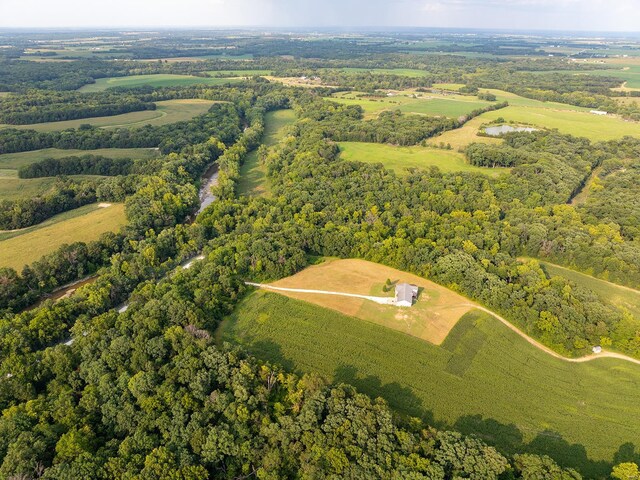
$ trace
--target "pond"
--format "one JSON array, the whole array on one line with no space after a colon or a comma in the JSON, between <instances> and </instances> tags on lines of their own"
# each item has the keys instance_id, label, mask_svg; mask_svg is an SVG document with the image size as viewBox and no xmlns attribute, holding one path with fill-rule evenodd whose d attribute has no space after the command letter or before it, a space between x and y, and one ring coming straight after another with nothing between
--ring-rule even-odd
<instances>
[{"instance_id":1,"label":"pond","mask_svg":"<svg viewBox=\"0 0 640 480\"><path fill-rule=\"evenodd\" d=\"M509 125L500 125L498 126L485 127L484 131L487 135L494 136L499 136L503 134L514 132L533 132L539 130L532 127L521 127L523 126L516 127Z\"/></svg>"}]
</instances>

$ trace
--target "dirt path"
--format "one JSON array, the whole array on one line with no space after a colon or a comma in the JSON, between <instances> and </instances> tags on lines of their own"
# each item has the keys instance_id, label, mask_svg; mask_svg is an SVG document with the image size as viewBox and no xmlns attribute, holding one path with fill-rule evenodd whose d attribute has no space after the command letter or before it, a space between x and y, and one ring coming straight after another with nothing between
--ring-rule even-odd
<instances>
[{"instance_id":1,"label":"dirt path","mask_svg":"<svg viewBox=\"0 0 640 480\"><path fill-rule=\"evenodd\" d=\"M486 308L476 304L467 304L470 306L489 314L498 320L510 329L519 335L529 343L534 346L552 356L561 360L573 363L582 363L602 358L613 358L623 360L640 365L640 360L619 353L602 350L602 352L598 354L592 354L577 358L570 358L562 356L548 347L542 344L526 334L507 320L499 315Z\"/></svg>"},{"instance_id":2,"label":"dirt path","mask_svg":"<svg viewBox=\"0 0 640 480\"><path fill-rule=\"evenodd\" d=\"M474 308L482 311L490 315L498 320L508 328L519 335L530 344L550 355L560 360L573 363L582 363L603 358L612 358L626 361L640 365L640 360L628 356L623 354L603 350L601 353L588 355L577 358L569 358L561 355L529 336L504 318L490 310L475 303L460 304L456 306ZM379 297L354 294L330 291L303 289L276 287L271 285L249 282L245 282L245 284L259 288L269 290L302 293L306 293L343 296L347 297L360 298L373 301L380 304L394 305L395 299L392 297Z\"/></svg>"},{"instance_id":3,"label":"dirt path","mask_svg":"<svg viewBox=\"0 0 640 480\"><path fill-rule=\"evenodd\" d=\"M305 289L301 289L278 287L266 284L262 284L249 282L245 282L246 285L254 286L260 288L270 290L291 292L298 293L305 293L342 296L346 297L366 299L380 304L393 305L395 302L395 298L391 297L380 297L346 293L341 292Z\"/></svg>"}]
</instances>

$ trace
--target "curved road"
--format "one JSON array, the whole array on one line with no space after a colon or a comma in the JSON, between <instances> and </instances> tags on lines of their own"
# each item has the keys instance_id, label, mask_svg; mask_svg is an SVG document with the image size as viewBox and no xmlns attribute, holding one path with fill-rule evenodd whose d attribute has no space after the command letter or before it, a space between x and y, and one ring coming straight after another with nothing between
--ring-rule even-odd
<instances>
[{"instance_id":1,"label":"curved road","mask_svg":"<svg viewBox=\"0 0 640 480\"><path fill-rule=\"evenodd\" d=\"M612 358L630 362L636 364L640 365L640 360L628 356L623 354L603 350L600 354L592 354L577 358L564 357L526 334L503 317L484 307L474 303L460 304L459 306L466 306L478 309L494 317L529 343L548 354L560 360L573 363L582 363L603 358ZM377 297L329 291L276 287L271 285L249 282L245 282L245 284L259 288L278 291L285 291L299 293L312 293L330 295L335 295L366 299L382 304L388 304L392 305L395 300L391 297Z\"/></svg>"}]
</instances>

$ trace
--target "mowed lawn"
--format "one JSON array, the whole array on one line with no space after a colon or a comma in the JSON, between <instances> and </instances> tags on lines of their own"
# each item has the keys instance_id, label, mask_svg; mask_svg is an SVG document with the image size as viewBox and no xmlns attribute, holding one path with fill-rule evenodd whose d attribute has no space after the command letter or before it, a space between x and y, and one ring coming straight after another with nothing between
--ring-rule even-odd
<instances>
[{"instance_id":1,"label":"mowed lawn","mask_svg":"<svg viewBox=\"0 0 640 480\"><path fill-rule=\"evenodd\" d=\"M461 171L479 173L491 176L495 176L510 171L506 168L493 168L477 167L467 163L463 154L454 150L446 150L437 148L417 146L399 147L383 144L360 142L339 142L341 153L341 159L369 163L382 163L386 168L394 170L399 174L406 174L409 168L427 169L433 166L437 167L444 172L457 172ZM443 137L436 137L432 142L438 140Z\"/></svg>"},{"instance_id":2,"label":"mowed lawn","mask_svg":"<svg viewBox=\"0 0 640 480\"><path fill-rule=\"evenodd\" d=\"M143 86L161 87L178 86L187 86L199 84L210 85L220 85L241 80L237 79L200 77L189 75L167 74L152 74L148 75L139 75L103 78L97 79L95 83L86 85L80 88L79 91L84 92L96 92L103 91L109 88L118 87L130 87L128 88Z\"/></svg>"},{"instance_id":3,"label":"mowed lawn","mask_svg":"<svg viewBox=\"0 0 640 480\"><path fill-rule=\"evenodd\" d=\"M240 170L240 178L238 189L240 194L253 196L268 195L270 191L269 185L266 176L266 166L261 164L259 161L257 149L248 154ZM292 124L295 120L295 114L292 109L268 112L265 117L265 129L262 143L268 147L275 145L283 136L286 127Z\"/></svg>"},{"instance_id":4,"label":"mowed lawn","mask_svg":"<svg viewBox=\"0 0 640 480\"><path fill-rule=\"evenodd\" d=\"M364 299L321 294L279 291L283 295L302 300L393 329L436 344L441 344L453 327L462 316L473 308L474 304L465 297L421 277L383 265L358 259L327 259L321 263L307 268L296 274L273 283L276 287L294 288L331 291L380 297L394 297L395 283L404 282L419 286L419 296L412 308L407 308L379 304ZM389 288L384 288L388 278L393 283Z\"/></svg>"},{"instance_id":5,"label":"mowed lawn","mask_svg":"<svg viewBox=\"0 0 640 480\"><path fill-rule=\"evenodd\" d=\"M91 150L63 149L50 148L17 153L0 154L0 169L11 169L16 170L23 166L31 164L35 162L50 158L56 159L65 157L91 155L102 156L110 158L120 158L143 159L152 158L159 155L159 151L152 148L111 148Z\"/></svg>"},{"instance_id":6,"label":"mowed lawn","mask_svg":"<svg viewBox=\"0 0 640 480\"><path fill-rule=\"evenodd\" d=\"M615 453L625 444L637 444L640 433L638 390L640 386L640 367L620 360L604 359L578 364L565 362L538 350L491 316L475 311L466 314L456 325L440 347L406 334L322 307L274 293L256 291L247 297L217 331L219 340L243 345L256 356L300 372L317 372L332 381L350 383L369 395L383 397L396 409L407 414L422 417L437 425L476 434L507 453L526 451L548 454L563 464L577 467L590 478L608 475Z\"/></svg>"},{"instance_id":7,"label":"mowed lawn","mask_svg":"<svg viewBox=\"0 0 640 480\"><path fill-rule=\"evenodd\" d=\"M72 128L77 128L84 124L89 124L95 127L107 128L128 127L134 127L146 125L162 125L189 120L194 117L206 113L215 102L201 99L179 99L156 102L157 110L145 110L110 116L94 117L73 120L23 125L0 125L0 127L6 128L29 129L40 131L57 131Z\"/></svg>"},{"instance_id":8,"label":"mowed lawn","mask_svg":"<svg viewBox=\"0 0 640 480\"><path fill-rule=\"evenodd\" d=\"M113 204L105 208L94 209L83 215L69 218L71 212L66 212L68 218L60 222L50 218L48 226L32 229L26 229L24 233L5 240L0 241L0 267L10 267L20 271L25 266L39 259L44 255L51 253L64 244L69 244L80 241L86 242L98 239L102 233L109 231L116 231L126 223L124 204Z\"/></svg>"}]
</instances>

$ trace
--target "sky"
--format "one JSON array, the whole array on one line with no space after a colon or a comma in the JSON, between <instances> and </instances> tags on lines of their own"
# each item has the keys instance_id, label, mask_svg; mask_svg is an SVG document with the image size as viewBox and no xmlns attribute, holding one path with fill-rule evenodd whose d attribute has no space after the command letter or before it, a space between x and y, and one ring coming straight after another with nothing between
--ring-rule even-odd
<instances>
[{"instance_id":1,"label":"sky","mask_svg":"<svg viewBox=\"0 0 640 480\"><path fill-rule=\"evenodd\" d=\"M396 26L423 27L541 30L640 31L640 0L105 0L0 0L0 27L213 27L246 26L275 27L348 27L369 26L392 27Z\"/></svg>"}]
</instances>

